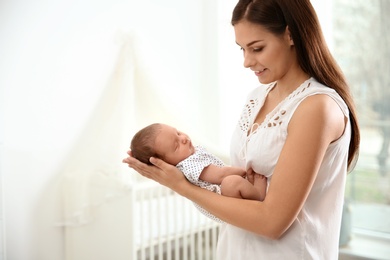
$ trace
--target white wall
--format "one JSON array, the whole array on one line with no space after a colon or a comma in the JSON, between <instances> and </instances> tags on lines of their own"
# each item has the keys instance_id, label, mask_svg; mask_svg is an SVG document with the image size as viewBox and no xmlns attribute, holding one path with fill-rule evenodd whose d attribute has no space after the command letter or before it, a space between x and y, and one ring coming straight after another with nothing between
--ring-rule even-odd
<instances>
[{"instance_id":1,"label":"white wall","mask_svg":"<svg viewBox=\"0 0 390 260\"><path fill-rule=\"evenodd\" d=\"M3 195L3 189L4 191L3 182L3 171L2 173L3 165L3 149L4 137L3 128L4 124L3 115L2 102L1 98L0 99L0 260L6 259L5 258L5 225L4 216ZM3 94L0 88L0 97L4 95Z\"/></svg>"},{"instance_id":2,"label":"white wall","mask_svg":"<svg viewBox=\"0 0 390 260\"><path fill-rule=\"evenodd\" d=\"M44 1L21 1L6 3L2 8L2 51L1 74L2 100L4 115L4 146L2 171L4 186L4 206L6 226L6 245L7 259L62 259L62 242L61 229L54 227L54 220L58 217L50 198L46 196L47 191L59 173L61 162L71 147L72 143L103 87L114 61L116 48L112 39L112 23L105 23L102 18L108 14L105 7L101 2L89 9L86 2L77 4L71 1L52 3Z\"/></svg>"},{"instance_id":3,"label":"white wall","mask_svg":"<svg viewBox=\"0 0 390 260\"><path fill-rule=\"evenodd\" d=\"M137 93L145 98L135 100L137 107L137 115L128 115L137 118L139 126L156 121L165 120L193 133L198 132L205 140L212 139L205 127L210 124L198 124L203 117L199 112L200 103L209 104L202 98L210 87L203 84L209 79L200 77L204 70L211 70L215 65L201 67L199 51L206 49L202 36L207 25L203 23L203 5L210 5L209 1L166 1L100 0L34 1L20 0L1 3L0 14L0 75L2 123L1 138L4 142L0 167L3 184L7 260L61 260L63 256L63 240L62 229L55 226L55 221L61 218L61 207L51 195L56 193L61 170L89 116L93 111L116 63L121 32L134 36L138 76ZM122 143L124 156L131 136L129 132L129 138ZM211 115L215 115L219 109L214 109ZM215 84L216 79L210 78ZM209 99L218 103L214 98Z\"/></svg>"}]
</instances>

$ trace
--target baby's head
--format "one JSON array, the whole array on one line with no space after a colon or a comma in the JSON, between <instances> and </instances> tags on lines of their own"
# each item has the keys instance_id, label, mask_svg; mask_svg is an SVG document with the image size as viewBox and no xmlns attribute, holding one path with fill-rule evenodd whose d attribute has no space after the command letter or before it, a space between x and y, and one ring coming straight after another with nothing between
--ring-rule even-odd
<instances>
[{"instance_id":1,"label":"baby's head","mask_svg":"<svg viewBox=\"0 0 390 260\"><path fill-rule=\"evenodd\" d=\"M155 141L157 136L160 132L161 128L161 124L157 123L148 126L142 129L135 134L131 142L130 148L132 152L132 156L142 162L151 165L150 160L149 162L150 157L155 157L159 158L160 157L157 153L155 149Z\"/></svg>"},{"instance_id":2,"label":"baby's head","mask_svg":"<svg viewBox=\"0 0 390 260\"><path fill-rule=\"evenodd\" d=\"M150 157L154 157L159 158L172 165L177 165L178 163L194 153L195 149L191 142L190 138L185 134L168 125L156 123L148 126L142 129L133 136L130 147L133 157L147 164L151 164L149 161Z\"/></svg>"}]
</instances>

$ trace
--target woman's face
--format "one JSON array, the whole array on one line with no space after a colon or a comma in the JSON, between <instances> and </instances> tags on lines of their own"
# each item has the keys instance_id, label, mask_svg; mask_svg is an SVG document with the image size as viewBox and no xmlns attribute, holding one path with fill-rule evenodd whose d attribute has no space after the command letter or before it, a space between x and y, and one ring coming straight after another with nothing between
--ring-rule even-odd
<instances>
[{"instance_id":1,"label":"woman's face","mask_svg":"<svg viewBox=\"0 0 390 260\"><path fill-rule=\"evenodd\" d=\"M243 51L244 59L244 67L249 68L256 73L255 74L261 83L266 84L279 80L286 76L297 63L296 53L293 47L293 42L287 29L283 35L276 35L270 32L260 25L243 20L238 23L234 26L236 41Z\"/></svg>"}]
</instances>

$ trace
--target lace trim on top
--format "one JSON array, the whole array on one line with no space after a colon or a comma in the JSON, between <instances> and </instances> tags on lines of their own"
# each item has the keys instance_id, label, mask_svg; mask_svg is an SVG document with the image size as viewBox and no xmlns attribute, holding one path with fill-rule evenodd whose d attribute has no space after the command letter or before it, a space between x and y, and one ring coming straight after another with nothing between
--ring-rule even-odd
<instances>
[{"instance_id":1,"label":"lace trim on top","mask_svg":"<svg viewBox=\"0 0 390 260\"><path fill-rule=\"evenodd\" d=\"M252 119L252 114L258 112L258 108L260 103L259 98L254 98L256 99L250 99L245 105L241 114L240 121L239 119L238 126L239 126L241 131L244 132L248 133L248 131L251 127L251 133L254 130L252 125L250 126ZM266 88L266 92L268 96L269 91L275 86L275 82L274 84L270 85Z\"/></svg>"},{"instance_id":2,"label":"lace trim on top","mask_svg":"<svg viewBox=\"0 0 390 260\"><path fill-rule=\"evenodd\" d=\"M257 97L256 99L252 99L245 105L244 110L239 121L239 125L240 129L244 132L246 132L249 130L250 126L250 119L254 110L254 108L258 107L259 103L259 101Z\"/></svg>"},{"instance_id":3,"label":"lace trim on top","mask_svg":"<svg viewBox=\"0 0 390 260\"><path fill-rule=\"evenodd\" d=\"M252 126L251 123L253 120L253 116L252 118L253 113L258 112L254 108L258 107L259 103L259 98L249 100L249 102L245 105L244 110L240 119L239 122L240 129L244 132L248 133L248 130L251 129L250 133L249 133L248 137L256 132L260 128L267 128L279 126L283 123L283 119L287 112L286 110L280 108L286 101L291 99L297 96L306 91L311 85L310 81L307 85L298 88L294 91L274 108L269 114L267 114L263 122L260 124L254 123ZM267 95L271 88L272 89L274 85L267 87Z\"/></svg>"},{"instance_id":4,"label":"lace trim on top","mask_svg":"<svg viewBox=\"0 0 390 260\"><path fill-rule=\"evenodd\" d=\"M310 80L307 85L303 84L295 90L287 97L281 102L268 114L266 116L264 120L261 124L256 123L250 124L253 120L252 114L258 111L256 108L259 106L259 99L257 98L249 100L245 106L241 117L239 121L239 126L241 130L246 134L246 139L239 152L241 159L244 159L246 156L247 145L251 137L257 132L259 128L269 128L279 126L283 123L284 116L288 113L285 109L280 109L285 102L297 96L306 91L311 85ZM267 96L271 89L276 85L272 84L273 85L268 86L266 90ZM250 132L248 133L249 128Z\"/></svg>"}]
</instances>

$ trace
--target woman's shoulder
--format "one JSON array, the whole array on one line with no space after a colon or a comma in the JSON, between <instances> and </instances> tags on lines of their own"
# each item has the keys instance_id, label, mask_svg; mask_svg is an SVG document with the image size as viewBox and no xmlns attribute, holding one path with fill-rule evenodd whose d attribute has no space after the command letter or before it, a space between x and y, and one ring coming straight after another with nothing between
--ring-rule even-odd
<instances>
[{"instance_id":1,"label":"woman's shoulder","mask_svg":"<svg viewBox=\"0 0 390 260\"><path fill-rule=\"evenodd\" d=\"M325 94L335 96L339 96L337 92L331 87L319 82L314 78L310 78L308 81L308 85L307 87L308 93L309 95L314 93L315 94Z\"/></svg>"},{"instance_id":2,"label":"woman's shoulder","mask_svg":"<svg viewBox=\"0 0 390 260\"><path fill-rule=\"evenodd\" d=\"M336 91L332 88L322 84L313 78L311 78L299 87L295 92L291 94L286 102L282 105L280 109L286 112L284 116L288 118L288 122L295 113L298 108L300 108L300 111L304 110L309 110L312 112L318 111L316 112L322 111L330 105L331 106L335 105L341 109L344 115L348 117L348 107L344 101Z\"/></svg>"},{"instance_id":3,"label":"woman's shoulder","mask_svg":"<svg viewBox=\"0 0 390 260\"><path fill-rule=\"evenodd\" d=\"M336 90L319 82L313 78L310 81L311 86L308 90L307 96L311 96L311 98L310 98L312 102L316 102L316 99L320 99L322 98L316 95L321 94L325 95L330 98L337 103L339 107L343 110L343 112L348 114L348 108L345 102L337 92Z\"/></svg>"},{"instance_id":4,"label":"woman's shoulder","mask_svg":"<svg viewBox=\"0 0 390 260\"><path fill-rule=\"evenodd\" d=\"M339 94L338 94L336 90L319 82L315 78L311 78L304 83L293 93L289 96L289 100L286 105L295 107L299 105L305 100L305 103L316 102L317 99L325 99L332 98L344 112L347 112L348 108L346 104Z\"/></svg>"}]
</instances>

